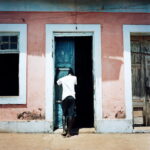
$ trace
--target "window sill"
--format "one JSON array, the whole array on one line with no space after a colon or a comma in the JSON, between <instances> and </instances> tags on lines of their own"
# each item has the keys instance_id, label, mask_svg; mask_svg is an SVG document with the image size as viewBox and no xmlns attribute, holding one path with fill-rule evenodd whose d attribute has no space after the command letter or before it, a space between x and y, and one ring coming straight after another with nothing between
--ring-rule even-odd
<instances>
[{"instance_id":1,"label":"window sill","mask_svg":"<svg viewBox=\"0 0 150 150\"><path fill-rule=\"evenodd\" d=\"M26 97L24 96L0 96L0 104L26 104Z\"/></svg>"}]
</instances>

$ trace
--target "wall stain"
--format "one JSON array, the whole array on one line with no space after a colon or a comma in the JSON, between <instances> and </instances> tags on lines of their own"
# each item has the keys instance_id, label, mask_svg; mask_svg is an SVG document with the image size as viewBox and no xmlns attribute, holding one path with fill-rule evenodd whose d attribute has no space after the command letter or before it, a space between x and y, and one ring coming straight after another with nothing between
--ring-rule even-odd
<instances>
[{"instance_id":1,"label":"wall stain","mask_svg":"<svg viewBox=\"0 0 150 150\"><path fill-rule=\"evenodd\" d=\"M121 110L120 110L115 114L115 118L122 119L120 118L125 118L125 112Z\"/></svg>"},{"instance_id":2,"label":"wall stain","mask_svg":"<svg viewBox=\"0 0 150 150\"><path fill-rule=\"evenodd\" d=\"M24 120L42 120L46 117L44 116L46 115L42 114L42 109L40 108L38 108L38 110L29 111L25 111L21 113L17 114L17 119Z\"/></svg>"}]
</instances>

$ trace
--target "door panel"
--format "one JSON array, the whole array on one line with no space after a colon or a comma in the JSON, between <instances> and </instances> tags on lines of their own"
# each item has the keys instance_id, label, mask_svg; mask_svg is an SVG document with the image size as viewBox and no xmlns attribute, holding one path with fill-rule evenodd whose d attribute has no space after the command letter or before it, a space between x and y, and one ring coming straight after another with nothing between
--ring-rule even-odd
<instances>
[{"instance_id":1,"label":"door panel","mask_svg":"<svg viewBox=\"0 0 150 150\"><path fill-rule=\"evenodd\" d=\"M73 38L69 37L59 37L55 38L55 61L56 75L55 77L56 81L60 78L68 74L68 68L70 68L71 67L74 71L75 67L74 65L75 63L75 58L74 60L75 52L75 46ZM62 91L62 87L55 84L55 127L58 128L62 128L62 110L61 105Z\"/></svg>"},{"instance_id":2,"label":"door panel","mask_svg":"<svg viewBox=\"0 0 150 150\"><path fill-rule=\"evenodd\" d=\"M149 81L150 81L150 58L150 37L148 36L132 36L131 39L131 49L132 73L132 94L133 102L134 120L134 125L150 125L150 111L149 98L148 93L150 89L149 87L150 87Z\"/></svg>"}]
</instances>

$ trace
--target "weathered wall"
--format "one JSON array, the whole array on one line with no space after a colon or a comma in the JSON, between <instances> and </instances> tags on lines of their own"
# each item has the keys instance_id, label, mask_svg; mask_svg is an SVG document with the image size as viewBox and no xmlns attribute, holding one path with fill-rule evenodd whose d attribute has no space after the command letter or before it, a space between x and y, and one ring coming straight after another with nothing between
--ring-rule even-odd
<instances>
[{"instance_id":1,"label":"weathered wall","mask_svg":"<svg viewBox=\"0 0 150 150\"><path fill-rule=\"evenodd\" d=\"M45 40L45 32L44 25L39 23L39 20L38 23L31 19L26 22L24 22L28 24L27 33L28 34L27 39L27 104L25 105L0 105L0 120L17 120L17 116L20 115L20 119L29 119L29 120L36 119L43 119L45 111L45 63L44 56L45 44L44 46ZM23 23L23 22L23 17L25 20L32 15L21 13L20 14L16 13L1 13L0 16L0 23ZM23 114L21 113L26 112Z\"/></svg>"},{"instance_id":2,"label":"weathered wall","mask_svg":"<svg viewBox=\"0 0 150 150\"><path fill-rule=\"evenodd\" d=\"M101 33L102 41L102 75L103 81L102 85L103 103L103 114L104 118L116 118L119 111L122 111L123 113L122 117L124 117L125 104L124 99L124 78L123 45L123 24L150 24L150 13L140 13L91 13L87 12L83 13L63 12L56 12L58 13L50 12L0 12L0 23L26 23L28 26L28 40L27 73L27 105L0 105L0 120L17 120L17 114L26 111L31 111L36 110L37 112L40 107L42 110L42 114L44 113L45 97L45 24L67 24L71 24L75 23L84 24L101 24L102 30L102 35Z\"/></svg>"},{"instance_id":3,"label":"weathered wall","mask_svg":"<svg viewBox=\"0 0 150 150\"><path fill-rule=\"evenodd\" d=\"M105 0L61 0L17 0L0 0L0 11L76 11L76 10L80 12L84 11L89 12L150 12L150 4L149 0Z\"/></svg>"}]
</instances>

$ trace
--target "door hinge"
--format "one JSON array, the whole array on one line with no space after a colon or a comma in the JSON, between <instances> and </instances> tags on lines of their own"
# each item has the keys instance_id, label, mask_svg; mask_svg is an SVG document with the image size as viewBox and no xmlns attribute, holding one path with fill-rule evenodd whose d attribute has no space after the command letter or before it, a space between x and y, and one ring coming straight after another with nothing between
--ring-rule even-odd
<instances>
[{"instance_id":1,"label":"door hinge","mask_svg":"<svg viewBox=\"0 0 150 150\"><path fill-rule=\"evenodd\" d=\"M52 54L52 59L53 57L53 50L51 56Z\"/></svg>"},{"instance_id":2,"label":"door hinge","mask_svg":"<svg viewBox=\"0 0 150 150\"><path fill-rule=\"evenodd\" d=\"M53 41L55 40L52 40L52 48L54 47L53 44L54 44Z\"/></svg>"}]
</instances>

